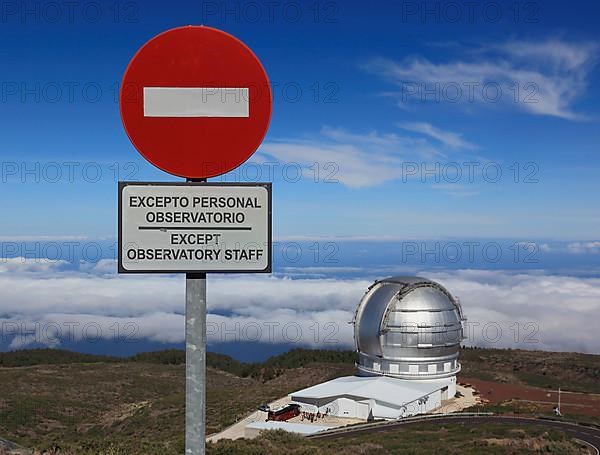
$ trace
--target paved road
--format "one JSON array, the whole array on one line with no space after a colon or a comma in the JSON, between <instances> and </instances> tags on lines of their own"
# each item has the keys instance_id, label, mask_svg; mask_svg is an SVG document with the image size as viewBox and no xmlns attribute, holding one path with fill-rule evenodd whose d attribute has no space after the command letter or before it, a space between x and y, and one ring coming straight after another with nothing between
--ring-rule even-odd
<instances>
[{"instance_id":1,"label":"paved road","mask_svg":"<svg viewBox=\"0 0 600 455\"><path fill-rule=\"evenodd\" d=\"M502 416L448 416L407 421L401 421L379 425L375 425L365 428L348 429L338 433L322 434L311 435L310 438L335 438L351 436L366 432L381 432L390 431L396 428L413 425L419 425L425 423L464 423L472 425L492 423L496 423L516 425L534 425L561 430L573 437L584 441L592 445L598 450L600 450L600 428L583 426L565 422L522 417Z\"/></svg>"}]
</instances>

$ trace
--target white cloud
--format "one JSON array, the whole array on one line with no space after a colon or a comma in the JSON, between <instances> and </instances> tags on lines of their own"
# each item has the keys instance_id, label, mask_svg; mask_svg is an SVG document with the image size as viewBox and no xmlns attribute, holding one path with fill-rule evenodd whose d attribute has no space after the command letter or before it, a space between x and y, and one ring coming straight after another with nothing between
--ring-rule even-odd
<instances>
[{"instance_id":1,"label":"white cloud","mask_svg":"<svg viewBox=\"0 0 600 455\"><path fill-rule=\"evenodd\" d=\"M514 40L507 42L495 47L490 45L490 49L496 48L518 60L524 63L533 62L542 65L548 66L556 70L569 71L576 71L591 64L591 61L598 51L598 44L589 42L578 43L562 41L558 39L547 39L549 40L539 42Z\"/></svg>"},{"instance_id":2,"label":"white cloud","mask_svg":"<svg viewBox=\"0 0 600 455\"><path fill-rule=\"evenodd\" d=\"M17 257L13 258L0 258L0 274L15 273L24 273L57 272L66 268L69 263L64 260L53 260L45 258L34 259L30 259L22 257Z\"/></svg>"},{"instance_id":3,"label":"white cloud","mask_svg":"<svg viewBox=\"0 0 600 455\"><path fill-rule=\"evenodd\" d=\"M592 254L596 254L600 253L600 241L590 241L588 242L574 242L567 245L567 251L572 254L586 254L590 253Z\"/></svg>"},{"instance_id":4,"label":"white cloud","mask_svg":"<svg viewBox=\"0 0 600 455\"><path fill-rule=\"evenodd\" d=\"M439 141L443 144L453 149L476 149L475 145L463 139L462 134L448 131L445 131L435 127L429 123L425 122L407 122L401 123L398 126L406 130L424 134L433 138Z\"/></svg>"},{"instance_id":5,"label":"white cloud","mask_svg":"<svg viewBox=\"0 0 600 455\"><path fill-rule=\"evenodd\" d=\"M552 251L552 247L547 243L543 243L539 245L538 244L540 251L545 252L550 252Z\"/></svg>"},{"instance_id":6,"label":"white cloud","mask_svg":"<svg viewBox=\"0 0 600 455\"><path fill-rule=\"evenodd\" d=\"M472 323L480 323L475 330L474 344L503 347L522 347L528 349L575 351L594 353L600 352L600 342L595 333L595 324L596 316L600 310L600 278L584 278L546 274L541 272L517 273L494 271L463 270L463 271L430 273L429 277L442 283L461 299L467 316ZM483 336L483 328L497 323L502 328L502 338L497 342L491 342ZM493 338L492 328L489 338Z\"/></svg>"},{"instance_id":7,"label":"white cloud","mask_svg":"<svg viewBox=\"0 0 600 455\"><path fill-rule=\"evenodd\" d=\"M124 317L142 314L148 311L159 311L172 312L181 309L175 297L180 295L183 300L183 292L178 285L184 281L181 277L156 280L149 276L138 275L133 277L119 276L115 274L106 274L103 269L106 262L100 262L95 267L84 263L79 270L70 270L64 267L64 261L51 262L43 259L32 259L14 258L0 263L0 281L0 314L13 314L27 316L52 313L104 315Z\"/></svg>"},{"instance_id":8,"label":"white cloud","mask_svg":"<svg viewBox=\"0 0 600 455\"><path fill-rule=\"evenodd\" d=\"M597 43L585 43L567 42L554 39L538 42L513 40L502 44L465 50L461 59L439 63L420 57L408 58L400 62L381 57L374 59L365 66L369 71L379 74L402 88L400 93L394 94L400 99L399 104L403 107L414 101L435 101L449 104L466 103L494 106L502 105L515 107L532 114L554 116L574 120L585 117L573 110L573 102L585 92L588 75L597 59L598 49ZM434 91L437 97L426 95L425 89ZM501 88L498 94L495 87Z\"/></svg>"},{"instance_id":9,"label":"white cloud","mask_svg":"<svg viewBox=\"0 0 600 455\"><path fill-rule=\"evenodd\" d=\"M441 142L443 147L468 149L475 147L462 138L460 134L441 130L427 123L404 124L404 128L420 134L425 137L415 137L403 136L393 133L382 134L376 131L372 131L362 134L353 133L341 128L323 127L318 135L307 138L296 138L272 141L263 144L259 150L260 159L267 161L274 159L282 163L299 165L303 168L309 168L317 162L322 172L321 178L339 182L351 188L370 187L401 178L404 172L408 174L409 168L403 165L420 165L424 163L432 163L446 158L445 151L429 142L427 137L432 137ZM314 173L304 172L305 177L314 179Z\"/></svg>"},{"instance_id":10,"label":"white cloud","mask_svg":"<svg viewBox=\"0 0 600 455\"><path fill-rule=\"evenodd\" d=\"M106 274L114 274L117 270L117 264L115 260L109 259L101 259L95 263L82 261L80 263L80 270L90 273L99 274L99 275Z\"/></svg>"},{"instance_id":11,"label":"white cloud","mask_svg":"<svg viewBox=\"0 0 600 455\"><path fill-rule=\"evenodd\" d=\"M161 342L184 342L184 281L182 277L166 276L121 276L105 273L104 268L83 267L93 272L66 270L46 271L27 267L8 273L0 273L0 324L4 340L10 340L12 348L26 347L37 341L52 346L59 346L58 333L78 341L98 338L111 339L119 332L120 338L129 336ZM540 271L518 272L479 270L419 272L419 274L438 281L460 298L469 321L470 344L534 349L600 352L600 340L597 336L596 322L600 307L600 279L552 275ZM272 276L231 275L226 277L212 277L208 285L208 339L212 342L255 341L352 348L352 321L356 305L373 279L310 278L294 279ZM300 277L318 273L332 274L332 269L289 270ZM364 270L364 276L398 273L392 270ZM503 333L494 341L498 327Z\"/></svg>"},{"instance_id":12,"label":"white cloud","mask_svg":"<svg viewBox=\"0 0 600 455\"><path fill-rule=\"evenodd\" d=\"M163 343L178 343L184 341L185 318L182 314L170 312L150 312L128 317L109 316L85 313L49 313L38 316L32 314L24 315L14 318L0 318L0 325L5 339L15 334L8 347L12 349L26 348L35 343L41 344L51 347L58 347L66 341L75 342L94 343L101 340L131 343L141 340L148 340Z\"/></svg>"},{"instance_id":13,"label":"white cloud","mask_svg":"<svg viewBox=\"0 0 600 455\"><path fill-rule=\"evenodd\" d=\"M0 242L36 242L64 241L74 241L87 240L88 238L87 236L83 236L57 235L53 236L49 235L40 235L32 236L34 235L24 236L14 235L10 236L4 235L0 235Z\"/></svg>"}]
</instances>

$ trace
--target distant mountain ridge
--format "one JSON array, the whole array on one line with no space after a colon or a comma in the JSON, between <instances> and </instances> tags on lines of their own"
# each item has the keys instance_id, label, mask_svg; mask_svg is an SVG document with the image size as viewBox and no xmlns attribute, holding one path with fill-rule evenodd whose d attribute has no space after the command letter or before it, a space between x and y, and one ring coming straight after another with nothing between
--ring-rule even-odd
<instances>
[{"instance_id":1,"label":"distant mountain ridge","mask_svg":"<svg viewBox=\"0 0 600 455\"><path fill-rule=\"evenodd\" d=\"M509 378L513 381L540 387L592 393L600 393L600 355L563 352L533 351L506 349L472 348L463 347L460 356L462 367L461 376L504 382ZM316 350L298 348L270 357L263 362L242 362L228 355L210 352L207 353L207 367L226 372L241 378L248 377L265 381L278 377L285 371L314 364L345 364L351 367L356 361L356 352L348 350ZM128 357L116 357L104 355L87 354L58 349L30 349L7 352L0 352L0 368L23 367L42 365L89 363L141 363L165 365L180 365L185 363L185 351L178 349L171 349L141 353Z\"/></svg>"},{"instance_id":2,"label":"distant mountain ridge","mask_svg":"<svg viewBox=\"0 0 600 455\"><path fill-rule=\"evenodd\" d=\"M345 363L354 364L356 354L352 351L324 350L293 349L285 353L270 357L265 362L248 363L239 361L228 355L210 352L207 353L207 367L227 372L239 377L252 377L267 380L278 376L282 370L304 366L313 363ZM141 353L128 357L116 357L105 355L88 354L59 349L29 349L6 352L0 352L0 367L8 368L47 365L86 363L121 363L136 362L169 365L179 365L185 363L185 350L171 349Z\"/></svg>"}]
</instances>

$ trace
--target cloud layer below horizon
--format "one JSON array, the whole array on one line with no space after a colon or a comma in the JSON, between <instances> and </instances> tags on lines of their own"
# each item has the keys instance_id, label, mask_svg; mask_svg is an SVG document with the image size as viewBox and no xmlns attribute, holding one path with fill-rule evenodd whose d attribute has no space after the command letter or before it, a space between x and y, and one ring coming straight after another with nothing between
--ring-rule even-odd
<instances>
[{"instance_id":1,"label":"cloud layer below horizon","mask_svg":"<svg viewBox=\"0 0 600 455\"><path fill-rule=\"evenodd\" d=\"M0 322L3 343L13 350L41 344L58 348L65 339L78 342L101 339L144 340L166 343L184 342L184 277L162 276L119 276L114 273L114 262L108 259L95 264L82 263L78 270L65 270L64 263L16 258L0 262L1 311ZM541 271L517 272L482 270L457 270L419 273L441 283L460 299L468 320L466 345L600 353L600 343L596 331L596 322L600 309L600 279L553 275ZM278 276L246 276L211 277L208 287L208 343L237 342L283 343L314 347L353 348L351 321L357 304L372 279L315 278L303 277L301 268L293 278ZM366 269L364 277L371 276Z\"/></svg>"}]
</instances>

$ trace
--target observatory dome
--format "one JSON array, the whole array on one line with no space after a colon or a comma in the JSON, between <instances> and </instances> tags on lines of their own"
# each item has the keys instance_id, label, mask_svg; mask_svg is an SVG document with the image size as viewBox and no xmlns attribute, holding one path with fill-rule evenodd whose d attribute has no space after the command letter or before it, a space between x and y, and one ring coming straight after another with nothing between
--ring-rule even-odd
<instances>
[{"instance_id":1,"label":"observatory dome","mask_svg":"<svg viewBox=\"0 0 600 455\"><path fill-rule=\"evenodd\" d=\"M421 277L392 277L375 282L367 291L358 306L354 318L354 337L359 356L358 365L359 374L365 376L383 375L406 379L428 379L441 378L455 375L461 369L458 360L460 342L464 339L462 323L465 319L459 301L455 298L443 287L437 283Z\"/></svg>"}]
</instances>

